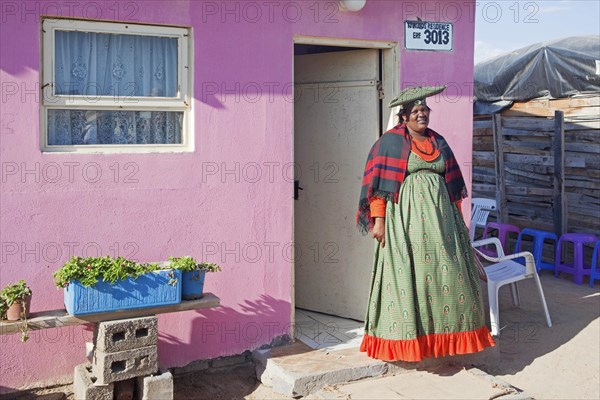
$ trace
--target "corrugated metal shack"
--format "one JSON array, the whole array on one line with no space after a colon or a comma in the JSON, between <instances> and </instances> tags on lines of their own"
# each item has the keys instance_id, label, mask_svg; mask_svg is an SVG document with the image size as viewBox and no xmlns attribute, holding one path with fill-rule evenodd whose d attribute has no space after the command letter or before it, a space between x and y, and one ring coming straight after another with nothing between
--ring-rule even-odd
<instances>
[{"instance_id":1,"label":"corrugated metal shack","mask_svg":"<svg viewBox=\"0 0 600 400\"><path fill-rule=\"evenodd\" d=\"M475 66L475 107L473 145L473 197L497 198L499 213L490 217L519 226L553 231L558 235L565 232L586 232L600 236L600 36L586 36L533 45Z\"/></svg>"}]
</instances>

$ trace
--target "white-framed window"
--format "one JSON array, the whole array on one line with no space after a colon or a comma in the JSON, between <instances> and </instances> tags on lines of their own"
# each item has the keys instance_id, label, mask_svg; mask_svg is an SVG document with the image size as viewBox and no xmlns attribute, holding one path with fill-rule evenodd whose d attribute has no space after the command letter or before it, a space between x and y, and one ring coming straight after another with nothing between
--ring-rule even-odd
<instances>
[{"instance_id":1,"label":"white-framed window","mask_svg":"<svg viewBox=\"0 0 600 400\"><path fill-rule=\"evenodd\" d=\"M96 153L189 151L193 149L192 120L192 84L193 78L191 32L190 28L124 23L45 18L42 24L42 79L41 136L42 151Z\"/></svg>"}]
</instances>

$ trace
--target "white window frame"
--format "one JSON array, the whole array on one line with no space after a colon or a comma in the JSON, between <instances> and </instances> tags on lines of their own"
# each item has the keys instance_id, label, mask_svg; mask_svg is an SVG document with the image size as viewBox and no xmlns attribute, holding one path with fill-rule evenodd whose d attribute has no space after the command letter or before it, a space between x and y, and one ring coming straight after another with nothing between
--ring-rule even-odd
<instances>
[{"instance_id":1,"label":"white window frame","mask_svg":"<svg viewBox=\"0 0 600 400\"><path fill-rule=\"evenodd\" d=\"M160 152L185 152L194 150L192 101L193 85L193 49L191 28L144 24L65 19L53 17L42 19L42 73L41 94L42 102L40 120L41 124L40 135L41 151L46 152L95 153L137 153ZM79 31L99 33L122 34L168 37L178 39L178 90L175 97L138 97L95 96L90 104L90 96L74 95L56 95L54 79L55 65L55 30L66 31ZM125 111L172 111L183 112L183 119L181 136L182 144L131 144L57 145L48 145L48 111L52 109L67 109Z\"/></svg>"}]
</instances>

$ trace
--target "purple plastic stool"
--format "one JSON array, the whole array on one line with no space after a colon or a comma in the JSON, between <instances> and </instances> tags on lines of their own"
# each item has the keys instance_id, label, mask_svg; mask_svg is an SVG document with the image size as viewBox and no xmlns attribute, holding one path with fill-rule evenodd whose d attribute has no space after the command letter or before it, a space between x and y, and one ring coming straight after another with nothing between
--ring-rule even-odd
<instances>
[{"instance_id":1,"label":"purple plastic stool","mask_svg":"<svg viewBox=\"0 0 600 400\"><path fill-rule=\"evenodd\" d=\"M584 266L584 252L583 245L587 243L595 243L598 239L595 235L582 233L567 233L560 236L556 250L555 261L555 277L558 277L559 272L566 272L574 275L574 282L577 284L582 284L584 275L590 275L591 271L590 266ZM569 242L573 243L574 252L572 264L564 263L561 258L563 242Z\"/></svg>"},{"instance_id":2,"label":"purple plastic stool","mask_svg":"<svg viewBox=\"0 0 600 400\"><path fill-rule=\"evenodd\" d=\"M590 279L590 287L592 287L593 289L594 284L594 280L596 279L600 280L600 270L598 267L598 257L600 254L600 240L598 241L597 241L595 246L591 262Z\"/></svg>"},{"instance_id":3,"label":"purple plastic stool","mask_svg":"<svg viewBox=\"0 0 600 400\"><path fill-rule=\"evenodd\" d=\"M486 226L483 235L482 239L493 237L487 235L491 233L491 230L497 230L499 236L497 236L501 243L502 247L507 254L506 244L506 240L509 233L517 233L517 238L521 230L516 226L511 224L494 222L489 222ZM492 257L497 257L495 247L488 249L487 246L481 248L480 251L485 254Z\"/></svg>"}]
</instances>

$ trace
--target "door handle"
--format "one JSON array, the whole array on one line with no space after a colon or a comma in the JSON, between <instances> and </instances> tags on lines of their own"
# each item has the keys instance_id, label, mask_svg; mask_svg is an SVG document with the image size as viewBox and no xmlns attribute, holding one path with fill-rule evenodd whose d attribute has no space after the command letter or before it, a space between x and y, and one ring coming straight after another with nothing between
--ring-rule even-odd
<instances>
[{"instance_id":1,"label":"door handle","mask_svg":"<svg viewBox=\"0 0 600 400\"><path fill-rule=\"evenodd\" d=\"M294 200L298 200L299 190L303 190L303 188L299 186L299 180L294 180Z\"/></svg>"}]
</instances>

